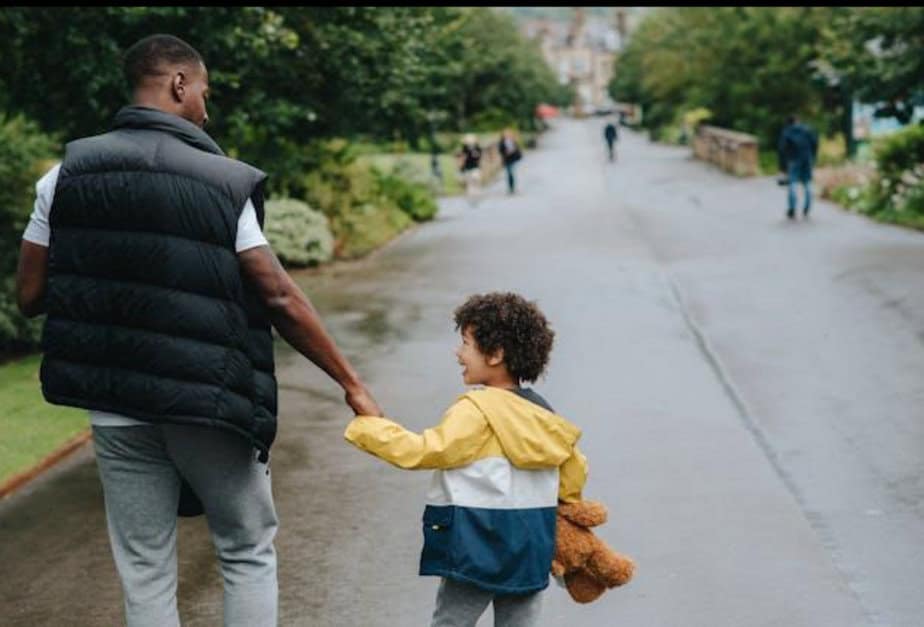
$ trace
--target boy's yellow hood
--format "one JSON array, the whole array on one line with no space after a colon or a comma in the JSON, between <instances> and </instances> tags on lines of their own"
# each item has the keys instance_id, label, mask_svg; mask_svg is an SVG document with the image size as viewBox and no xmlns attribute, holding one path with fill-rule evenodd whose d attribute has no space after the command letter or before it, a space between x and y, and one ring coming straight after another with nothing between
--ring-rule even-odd
<instances>
[{"instance_id":1,"label":"boy's yellow hood","mask_svg":"<svg viewBox=\"0 0 924 627\"><path fill-rule=\"evenodd\" d=\"M462 396L470 401L481 411L498 439L507 458L517 467L527 469L545 468L560 465L571 456L574 446L581 435L581 430L560 416L507 390L488 387L483 389L472 391Z\"/></svg>"}]
</instances>

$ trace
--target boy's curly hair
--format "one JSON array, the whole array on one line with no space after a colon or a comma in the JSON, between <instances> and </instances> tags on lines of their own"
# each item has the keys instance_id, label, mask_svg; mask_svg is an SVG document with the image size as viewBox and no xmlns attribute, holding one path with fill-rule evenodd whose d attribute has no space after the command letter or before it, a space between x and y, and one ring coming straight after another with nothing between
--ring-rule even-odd
<instances>
[{"instance_id":1,"label":"boy's curly hair","mask_svg":"<svg viewBox=\"0 0 924 627\"><path fill-rule=\"evenodd\" d=\"M504 352L504 363L510 375L518 381L535 382L545 369L553 343L554 333L549 326L547 320L536 304L510 292L495 292L482 295L478 294L472 296L454 311L455 329L463 331L469 326L480 351L488 355L502 347Z\"/></svg>"}]
</instances>

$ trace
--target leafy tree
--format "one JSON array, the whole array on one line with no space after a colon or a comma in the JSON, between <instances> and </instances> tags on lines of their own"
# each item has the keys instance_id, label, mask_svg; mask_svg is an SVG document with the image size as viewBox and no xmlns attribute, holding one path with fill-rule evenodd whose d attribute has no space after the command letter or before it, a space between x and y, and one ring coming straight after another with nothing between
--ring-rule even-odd
<instances>
[{"instance_id":1,"label":"leafy tree","mask_svg":"<svg viewBox=\"0 0 924 627\"><path fill-rule=\"evenodd\" d=\"M462 126L474 115L495 108L509 112L520 125L531 127L536 104L559 100L561 93L554 74L544 61L537 44L526 40L519 32L513 19L508 15L486 8L467 9L450 45L455 50L459 63L453 83L458 87L455 96L457 105L456 116Z\"/></svg>"},{"instance_id":2,"label":"leafy tree","mask_svg":"<svg viewBox=\"0 0 924 627\"><path fill-rule=\"evenodd\" d=\"M817 86L813 83L811 62L817 57L815 43L827 9L801 8L730 7L691 8L662 8L650 13L637 30L625 51L619 56L611 91L616 99L640 102L645 108L646 126L654 129L674 122L683 111L699 107L710 109L715 124L759 135L765 145L772 144L785 116L790 113L800 113L826 123Z\"/></svg>"},{"instance_id":3,"label":"leafy tree","mask_svg":"<svg viewBox=\"0 0 924 627\"><path fill-rule=\"evenodd\" d=\"M288 153L290 139L303 132L313 113L310 105L299 100L298 86L285 73L287 62L294 54L299 40L275 12L260 7L200 8L170 7L130 7L72 8L49 10L14 8L0 12L0 51L6 59L14 59L0 76L0 92L6 95L0 103L8 111L25 112L45 130L57 132L67 139L104 132L115 112L129 100L129 89L122 75L122 54L127 47L142 37L159 31L174 34L193 44L202 53L210 69L210 84L215 98L210 104L211 133L231 153L245 153L254 162L268 156L271 162Z\"/></svg>"},{"instance_id":4,"label":"leafy tree","mask_svg":"<svg viewBox=\"0 0 924 627\"><path fill-rule=\"evenodd\" d=\"M886 117L894 117L903 124L910 123L915 105L924 102L924 7L842 7L831 10L831 18L822 32L822 45L818 65L844 93L868 103L882 104L879 114Z\"/></svg>"}]
</instances>

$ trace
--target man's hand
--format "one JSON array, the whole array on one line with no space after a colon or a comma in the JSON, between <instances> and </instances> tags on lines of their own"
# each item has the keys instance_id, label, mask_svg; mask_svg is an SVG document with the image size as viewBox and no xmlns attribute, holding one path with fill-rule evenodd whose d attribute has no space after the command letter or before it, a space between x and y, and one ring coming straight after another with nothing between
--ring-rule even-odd
<instances>
[{"instance_id":1,"label":"man's hand","mask_svg":"<svg viewBox=\"0 0 924 627\"><path fill-rule=\"evenodd\" d=\"M356 415L379 416L383 416L384 414L370 392L362 384L358 387L347 389L345 396L345 400L351 407Z\"/></svg>"}]
</instances>

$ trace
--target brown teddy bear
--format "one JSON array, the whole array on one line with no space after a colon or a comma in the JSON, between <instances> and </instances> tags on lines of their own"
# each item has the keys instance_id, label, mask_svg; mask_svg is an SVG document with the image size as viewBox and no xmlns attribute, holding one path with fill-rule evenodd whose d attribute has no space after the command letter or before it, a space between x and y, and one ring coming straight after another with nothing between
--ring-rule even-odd
<instances>
[{"instance_id":1,"label":"brown teddy bear","mask_svg":"<svg viewBox=\"0 0 924 627\"><path fill-rule=\"evenodd\" d=\"M580 501L571 503L559 503L557 517L556 548L551 570L553 575L563 579L572 598L579 603L588 603L598 598L607 589L625 584L632 578L635 567L633 560L612 550L589 529L607 521L607 510L602 503L591 501Z\"/></svg>"}]
</instances>

